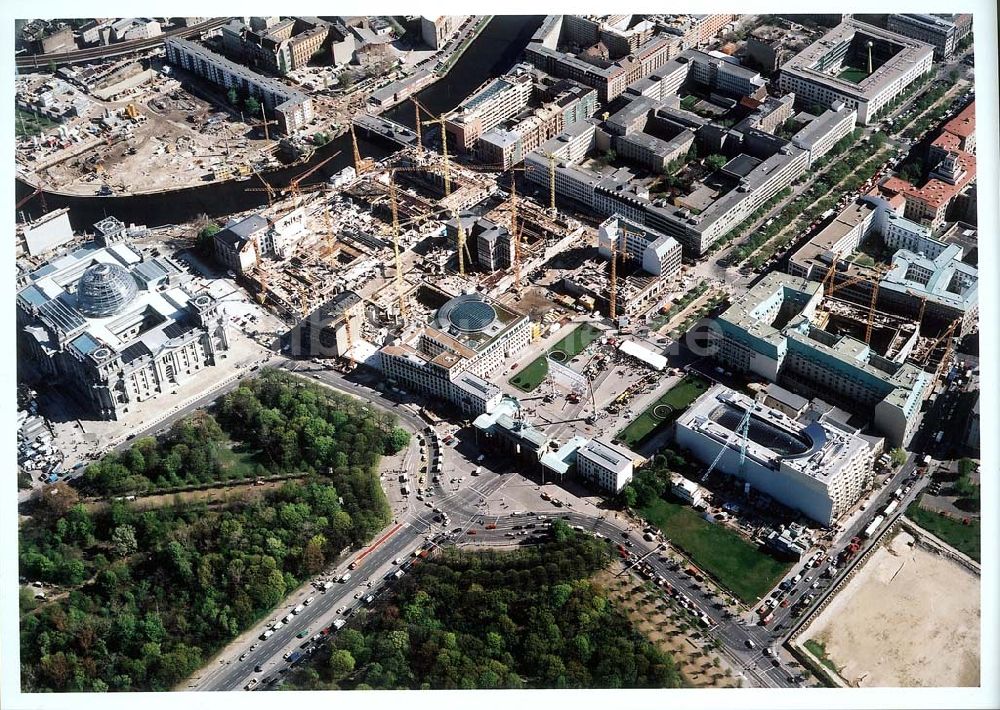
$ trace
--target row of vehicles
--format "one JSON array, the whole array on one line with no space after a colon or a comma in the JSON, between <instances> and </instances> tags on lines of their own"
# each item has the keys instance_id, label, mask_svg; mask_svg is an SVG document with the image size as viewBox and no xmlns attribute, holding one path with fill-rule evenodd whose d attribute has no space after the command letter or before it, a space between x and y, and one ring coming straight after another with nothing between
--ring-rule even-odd
<instances>
[{"instance_id":1,"label":"row of vehicles","mask_svg":"<svg viewBox=\"0 0 1000 710\"><path fill-rule=\"evenodd\" d=\"M287 662L286 666L273 675L263 679L253 678L244 686L245 690L253 690L261 685L272 685L293 666L316 651L319 645L328 637L343 628L347 622L346 617L351 617L356 609L344 605L336 610L338 617L333 622L310 637L311 629L307 627L297 633L295 638L306 639L297 649L291 649L283 654L283 659ZM398 558L392 562L397 568L389 571L385 577L385 582L391 583L403 577L409 566L418 562L429 555L429 543L412 551L409 559ZM276 630L289 623L316 600L314 596L308 596L282 619L273 621L269 628L260 637L262 641L270 637ZM363 587L353 596L366 605L372 605L379 594L378 590L367 592ZM333 582L326 580L316 580L312 585L324 593L333 586ZM238 660L243 661L255 650L260 647L261 642L256 642ZM347 583L353 576L348 570L338 577L339 583ZM257 665L254 672L263 672L263 666ZM368 581L367 586L372 587L374 582Z\"/></svg>"}]
</instances>

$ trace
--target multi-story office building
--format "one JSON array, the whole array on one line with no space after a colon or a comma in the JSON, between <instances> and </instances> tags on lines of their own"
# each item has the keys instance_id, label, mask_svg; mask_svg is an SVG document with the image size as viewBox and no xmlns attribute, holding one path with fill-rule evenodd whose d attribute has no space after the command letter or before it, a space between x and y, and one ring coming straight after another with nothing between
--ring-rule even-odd
<instances>
[{"instance_id":1,"label":"multi-story office building","mask_svg":"<svg viewBox=\"0 0 1000 710\"><path fill-rule=\"evenodd\" d=\"M600 102L606 103L620 96L629 85L653 73L667 62L679 49L678 42L659 36L655 36L646 41L632 53L605 66L586 61L574 55L561 52L543 42L531 42L526 49L526 59L541 70L553 76L571 79L591 87L597 90Z\"/></svg>"},{"instance_id":2,"label":"multi-story office building","mask_svg":"<svg viewBox=\"0 0 1000 710\"><path fill-rule=\"evenodd\" d=\"M697 213L687 208L654 204L630 184L631 176L627 171L604 177L577 165L596 144L596 124L585 122L569 129L525 157L526 176L530 181L548 187L550 179L548 155L554 155L557 161L555 172L556 193L580 202L602 215L619 214L678 240L689 255L699 256L765 202L786 187L806 169L809 153L763 131L751 130L741 137L744 148L753 160L736 160L723 171L730 180L731 189L713 200ZM751 166L745 172L740 166Z\"/></svg>"},{"instance_id":3,"label":"multi-story office building","mask_svg":"<svg viewBox=\"0 0 1000 710\"><path fill-rule=\"evenodd\" d=\"M529 69L523 65L519 65L506 75L489 81L465 100L446 117L445 129L449 137L449 143L458 149L466 151L470 150L483 134L495 128L527 107L532 95L533 87L533 76Z\"/></svg>"},{"instance_id":4,"label":"multi-story office building","mask_svg":"<svg viewBox=\"0 0 1000 710\"><path fill-rule=\"evenodd\" d=\"M879 197L866 197L844 209L835 219L790 257L787 271L790 275L820 282L826 281L836 259L839 264L830 283L839 286L838 297L866 306L871 302L871 282L879 281L876 306L882 312L916 318L926 325L943 327L958 319L958 334L974 328L978 317L978 270L962 261L963 247L934 237L928 228L898 214L898 207ZM878 276L871 268L859 266L845 258L873 235L879 235L884 247L894 252L891 269Z\"/></svg>"},{"instance_id":5,"label":"multi-story office building","mask_svg":"<svg viewBox=\"0 0 1000 710\"><path fill-rule=\"evenodd\" d=\"M879 208L865 199L848 205L829 223L789 258L787 270L790 275L815 281L823 281L834 260L854 252L876 226Z\"/></svg>"},{"instance_id":6,"label":"multi-story office building","mask_svg":"<svg viewBox=\"0 0 1000 710\"><path fill-rule=\"evenodd\" d=\"M708 41L718 35L721 30L738 19L738 15L721 13L714 14L691 15L691 29L689 37L691 44L702 45L708 43Z\"/></svg>"},{"instance_id":7,"label":"multi-story office building","mask_svg":"<svg viewBox=\"0 0 1000 710\"><path fill-rule=\"evenodd\" d=\"M308 124L313 118L313 103L310 97L274 79L262 76L243 66L237 64L193 42L175 37L168 37L165 43L167 62L216 84L226 90L233 88L240 92L257 97L270 118L276 118L280 130L286 133L294 133Z\"/></svg>"},{"instance_id":8,"label":"multi-story office building","mask_svg":"<svg viewBox=\"0 0 1000 710\"><path fill-rule=\"evenodd\" d=\"M600 254L610 260L613 246L617 242L616 252L619 256L640 263L646 272L664 279L671 279L680 271L682 260L682 249L677 240L629 220L619 215L615 215L604 221L600 226L598 232L598 249Z\"/></svg>"},{"instance_id":9,"label":"multi-story office building","mask_svg":"<svg viewBox=\"0 0 1000 710\"><path fill-rule=\"evenodd\" d=\"M745 132L750 129L756 129L770 133L775 133L779 127L793 115L795 95L791 93L778 97L768 96L762 100L751 98L744 99L744 104L756 105L752 113L747 116L733 127L734 131Z\"/></svg>"},{"instance_id":10,"label":"multi-story office building","mask_svg":"<svg viewBox=\"0 0 1000 710\"><path fill-rule=\"evenodd\" d=\"M425 44L432 49L436 50L441 49L455 32L464 18L460 16L420 16L421 36Z\"/></svg>"},{"instance_id":11,"label":"multi-story office building","mask_svg":"<svg viewBox=\"0 0 1000 710\"><path fill-rule=\"evenodd\" d=\"M779 74L778 87L787 92L794 92L802 104L832 107L837 101L857 111L857 121L863 125L871 125L887 105L932 68L934 48L928 44L851 19L843 22L784 64Z\"/></svg>"},{"instance_id":12,"label":"multi-story office building","mask_svg":"<svg viewBox=\"0 0 1000 710\"><path fill-rule=\"evenodd\" d=\"M229 346L226 320L214 298L204 293L193 297L184 287L186 272L168 257L147 255L127 242L101 240L58 258L27 276L28 284L17 292L18 337L38 375L79 400L96 419L116 419L128 412L131 404L149 400L184 383L205 367L212 366Z\"/></svg>"},{"instance_id":13,"label":"multi-story office building","mask_svg":"<svg viewBox=\"0 0 1000 710\"><path fill-rule=\"evenodd\" d=\"M576 451L576 472L579 477L603 490L614 494L619 492L632 478L635 461L639 458L634 452L616 445L593 439Z\"/></svg>"},{"instance_id":14,"label":"multi-story office building","mask_svg":"<svg viewBox=\"0 0 1000 710\"><path fill-rule=\"evenodd\" d=\"M508 128L495 128L484 133L475 147L482 164L505 170L522 161L524 156L567 128L585 120L597 111L597 93L592 89L568 80L560 80L557 84L544 90L541 106Z\"/></svg>"},{"instance_id":15,"label":"multi-story office building","mask_svg":"<svg viewBox=\"0 0 1000 710\"><path fill-rule=\"evenodd\" d=\"M232 220L220 231L215 234L213 241L215 258L222 265L240 275L244 275L253 267L257 265L261 256L270 255L280 259L288 258L294 250L294 246L303 231L305 209L300 207L272 220L260 214L254 214L240 220Z\"/></svg>"},{"instance_id":16,"label":"multi-story office building","mask_svg":"<svg viewBox=\"0 0 1000 710\"><path fill-rule=\"evenodd\" d=\"M765 88L766 82L757 71L745 67L732 57L690 49L685 51L677 58L681 60L687 59L691 67L687 78L696 83L724 93L745 96L758 94Z\"/></svg>"},{"instance_id":17,"label":"multi-story office building","mask_svg":"<svg viewBox=\"0 0 1000 710\"><path fill-rule=\"evenodd\" d=\"M978 326L978 268L961 261L963 250L958 244L948 244L934 256L901 248L892 256L892 265L879 282L878 302L888 311L916 316L922 312L924 318L945 322L958 321L957 333L966 333Z\"/></svg>"},{"instance_id":18,"label":"multi-story office building","mask_svg":"<svg viewBox=\"0 0 1000 710\"><path fill-rule=\"evenodd\" d=\"M316 55L323 51L331 32L331 24L317 18L289 18L271 23L254 23L257 28L249 27L239 20L234 20L222 28L223 47L227 53L240 61L253 67L260 67L272 72L284 75L291 71L305 66Z\"/></svg>"},{"instance_id":19,"label":"multi-story office building","mask_svg":"<svg viewBox=\"0 0 1000 710\"><path fill-rule=\"evenodd\" d=\"M502 398L499 388L484 379L501 367L502 361L526 346L530 340L530 325L527 317L478 294L469 294L452 298L438 310L433 323L421 328L398 344L386 345L379 351L381 368L388 382L448 400L467 414L475 415L492 412Z\"/></svg>"},{"instance_id":20,"label":"multi-story office building","mask_svg":"<svg viewBox=\"0 0 1000 710\"><path fill-rule=\"evenodd\" d=\"M943 159L948 151L963 151L972 154L976 153L976 136L975 101L968 104L961 112L947 122L942 128L941 134L933 141L929 153L929 159L932 163Z\"/></svg>"},{"instance_id":21,"label":"multi-story office building","mask_svg":"<svg viewBox=\"0 0 1000 710\"><path fill-rule=\"evenodd\" d=\"M933 230L940 226L947 218L948 209L965 188L975 181L977 173L977 161L973 154L959 150L947 150L930 173L925 183L918 187L897 176L890 177L879 186L880 192L890 197L898 195L904 199L904 217L926 224ZM952 134L946 134L936 140L937 146L946 141L958 141ZM935 157L940 156L939 147L933 147L931 152Z\"/></svg>"},{"instance_id":22,"label":"multi-story office building","mask_svg":"<svg viewBox=\"0 0 1000 710\"><path fill-rule=\"evenodd\" d=\"M857 120L857 111L843 106L836 105L819 116L790 138L792 144L808 152L810 166L827 153L837 142L851 133Z\"/></svg>"},{"instance_id":23,"label":"multi-story office building","mask_svg":"<svg viewBox=\"0 0 1000 710\"><path fill-rule=\"evenodd\" d=\"M781 411L764 406L746 395L716 384L684 412L675 424L675 434L678 445L689 450L706 465L719 458L715 470L741 479L752 488L824 525L831 525L848 511L873 486L875 445L837 422L818 417L806 422L794 420ZM750 414L744 460L741 455L742 434L740 426L748 410Z\"/></svg>"},{"instance_id":24,"label":"multi-story office building","mask_svg":"<svg viewBox=\"0 0 1000 710\"><path fill-rule=\"evenodd\" d=\"M780 273L770 273L715 320L721 333L715 357L731 369L755 374L805 396L817 396L857 413L868 415L873 426L896 447L908 442L916 428L922 401L930 393L932 376L911 365L891 361L879 355L868 345L855 339L826 332L813 323L822 297L822 284Z\"/></svg>"},{"instance_id":25,"label":"multi-story office building","mask_svg":"<svg viewBox=\"0 0 1000 710\"><path fill-rule=\"evenodd\" d=\"M960 42L968 35L972 28L972 14L956 15L907 13L905 14L889 14L887 21L887 30L933 45L936 59L944 59L951 56Z\"/></svg>"},{"instance_id":26,"label":"multi-story office building","mask_svg":"<svg viewBox=\"0 0 1000 710\"><path fill-rule=\"evenodd\" d=\"M657 102L662 102L673 96L677 95L680 89L687 79L691 68L691 63L681 56L674 56L649 75L634 82L627 87L625 94L648 97Z\"/></svg>"}]
</instances>

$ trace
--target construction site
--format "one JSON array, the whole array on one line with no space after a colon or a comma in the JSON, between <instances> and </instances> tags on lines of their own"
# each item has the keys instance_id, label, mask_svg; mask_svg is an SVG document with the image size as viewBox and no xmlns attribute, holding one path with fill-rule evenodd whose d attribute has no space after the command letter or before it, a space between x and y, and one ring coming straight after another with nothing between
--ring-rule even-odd
<instances>
[{"instance_id":1,"label":"construction site","mask_svg":"<svg viewBox=\"0 0 1000 710\"><path fill-rule=\"evenodd\" d=\"M838 271L832 267L827 271L822 283L824 291L824 321L816 325L837 336L846 335L863 342L888 360L909 363L933 373L936 379L950 364L962 325L961 319L955 319L943 327L937 322L925 324L927 298L920 300L921 309L913 316L899 313L897 308L890 312L880 300L880 279L887 269L877 267L837 280Z\"/></svg>"},{"instance_id":2,"label":"construction site","mask_svg":"<svg viewBox=\"0 0 1000 710\"><path fill-rule=\"evenodd\" d=\"M62 121L54 134L23 139L18 146L18 162L33 176L31 182L65 194L113 196L119 194L155 193L209 182L252 177L253 170L263 171L300 157L278 149L282 148L269 126L274 122L255 115L243 117L184 89L178 80L157 73L148 79L141 95L107 102L92 96ZM33 103L35 94L58 92L81 94L56 78L40 84L24 84L24 102Z\"/></svg>"},{"instance_id":3,"label":"construction site","mask_svg":"<svg viewBox=\"0 0 1000 710\"><path fill-rule=\"evenodd\" d=\"M560 296L545 289L527 287L527 279L536 269L585 240L593 244L594 238L585 227L519 195L515 171L501 174L460 164L450 157L415 148L402 149L380 162L361 156L352 126L353 165L327 181L316 182L314 177L336 154L294 177L285 189L272 188L263 177L248 184L246 190L267 192L269 207L259 215L272 225L295 222L291 234L274 239L249 239L245 248L253 253L239 271L249 290L290 324L306 317L335 295L349 290L364 300L367 317L351 339L378 347L407 322L432 313L441 303L426 303L427 286L451 295L478 292L494 297L519 311L542 314L557 306Z\"/></svg>"}]
</instances>

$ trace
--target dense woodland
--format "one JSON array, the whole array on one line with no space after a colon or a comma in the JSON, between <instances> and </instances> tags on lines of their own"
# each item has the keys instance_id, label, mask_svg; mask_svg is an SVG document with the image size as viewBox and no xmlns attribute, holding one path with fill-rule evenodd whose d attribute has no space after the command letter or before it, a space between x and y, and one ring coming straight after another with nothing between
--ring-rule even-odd
<instances>
[{"instance_id":1,"label":"dense woodland","mask_svg":"<svg viewBox=\"0 0 1000 710\"><path fill-rule=\"evenodd\" d=\"M631 626L626 616L610 602L605 592L588 578L609 562L607 545L591 537L575 533L558 520L552 541L513 552L499 551L460 552L452 548L426 561L401 581L393 597L363 616L360 624L343 629L335 636L329 653L317 654L315 664L293 672L287 688L310 689L671 688L683 683L671 657L661 652Z\"/></svg>"},{"instance_id":2,"label":"dense woodland","mask_svg":"<svg viewBox=\"0 0 1000 710\"><path fill-rule=\"evenodd\" d=\"M408 443L408 434L395 426L395 416L377 411L347 396L337 395L278 371L266 370L258 378L245 382L217 404L214 414L202 414L179 421L165 437L138 439L127 451L109 453L85 471L84 490L100 494L142 493L172 487L225 480L252 475L291 472L328 472L350 467L371 468L383 453L397 451ZM238 463L232 451L240 453ZM242 461L250 458L252 466Z\"/></svg>"},{"instance_id":3,"label":"dense woodland","mask_svg":"<svg viewBox=\"0 0 1000 710\"><path fill-rule=\"evenodd\" d=\"M180 476L199 461L211 471L213 447L229 438L241 446L253 442L271 470L304 472L310 475L262 496L238 498L221 506L177 501L162 508L141 511L125 500L85 505L73 489L61 483L47 495L20 532L20 575L58 584L61 590L40 604L22 594L21 655L24 691L166 690L200 667L218 648L259 619L305 579L319 571L345 547L362 545L391 518L378 478L377 465L382 452L393 452L408 442L405 431L397 429L393 418L280 373L268 372L228 395L218 407L217 420L207 415L179 423L163 441L141 442L111 464L105 459L90 484L113 492L127 478L152 480L172 455L181 459ZM191 432L206 432L204 441Z\"/></svg>"}]
</instances>

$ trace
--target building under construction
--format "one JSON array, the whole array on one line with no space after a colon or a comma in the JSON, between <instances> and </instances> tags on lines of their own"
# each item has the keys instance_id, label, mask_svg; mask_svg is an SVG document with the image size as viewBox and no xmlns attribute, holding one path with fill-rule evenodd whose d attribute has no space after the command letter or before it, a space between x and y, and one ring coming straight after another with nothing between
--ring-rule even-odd
<instances>
[{"instance_id":1,"label":"building under construction","mask_svg":"<svg viewBox=\"0 0 1000 710\"><path fill-rule=\"evenodd\" d=\"M874 485L873 462L881 449L878 440L860 436L856 430L814 412L808 412L802 420L796 420L784 412L754 401L751 397L716 384L687 409L676 422L675 434L678 445L690 451L713 471L737 477L750 487L824 525L830 525L847 512Z\"/></svg>"},{"instance_id":2,"label":"building under construction","mask_svg":"<svg viewBox=\"0 0 1000 710\"><path fill-rule=\"evenodd\" d=\"M715 320L720 330L715 357L729 369L758 376L781 385L802 396L819 398L868 418L872 426L895 447L907 443L916 430L923 401L932 391L934 375L908 363L880 355L870 344L845 333L823 329L829 320L828 309L822 308L823 284L781 273L770 273Z\"/></svg>"},{"instance_id":3,"label":"building under construction","mask_svg":"<svg viewBox=\"0 0 1000 710\"><path fill-rule=\"evenodd\" d=\"M354 291L345 291L336 295L300 321L292 330L290 341L293 354L305 357L338 358L346 357L350 358L357 343L355 339L361 337L364 314L363 300Z\"/></svg>"}]
</instances>

